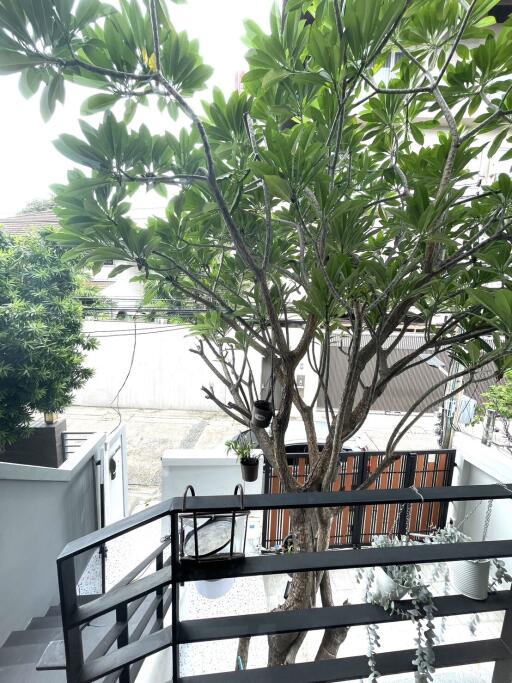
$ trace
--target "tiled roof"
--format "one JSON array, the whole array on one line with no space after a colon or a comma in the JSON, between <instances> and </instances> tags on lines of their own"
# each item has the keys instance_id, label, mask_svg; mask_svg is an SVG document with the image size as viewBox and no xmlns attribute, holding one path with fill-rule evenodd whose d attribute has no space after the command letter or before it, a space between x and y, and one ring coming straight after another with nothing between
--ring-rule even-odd
<instances>
[{"instance_id":1,"label":"tiled roof","mask_svg":"<svg viewBox=\"0 0 512 683\"><path fill-rule=\"evenodd\" d=\"M57 226L59 222L58 216L51 210L27 213L10 217L0 218L0 229L4 229L8 233L14 235L22 235L29 234L30 232L51 226Z\"/></svg>"}]
</instances>

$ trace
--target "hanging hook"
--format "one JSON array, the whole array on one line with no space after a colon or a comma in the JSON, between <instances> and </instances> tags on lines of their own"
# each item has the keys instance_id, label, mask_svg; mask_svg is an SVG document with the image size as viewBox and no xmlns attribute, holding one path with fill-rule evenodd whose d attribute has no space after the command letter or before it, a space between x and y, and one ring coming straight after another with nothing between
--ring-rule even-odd
<instances>
[{"instance_id":1,"label":"hanging hook","mask_svg":"<svg viewBox=\"0 0 512 683\"><path fill-rule=\"evenodd\" d=\"M239 491L240 501L240 507L242 511L244 508L244 492L243 487L241 483L238 483L235 487L234 492L234 496L235 494L236 496Z\"/></svg>"},{"instance_id":2,"label":"hanging hook","mask_svg":"<svg viewBox=\"0 0 512 683\"><path fill-rule=\"evenodd\" d=\"M188 485L185 490L184 495L183 493L182 506L184 512L186 509L186 500L187 494L190 490L192 496L195 497L195 491L193 486L192 485Z\"/></svg>"}]
</instances>

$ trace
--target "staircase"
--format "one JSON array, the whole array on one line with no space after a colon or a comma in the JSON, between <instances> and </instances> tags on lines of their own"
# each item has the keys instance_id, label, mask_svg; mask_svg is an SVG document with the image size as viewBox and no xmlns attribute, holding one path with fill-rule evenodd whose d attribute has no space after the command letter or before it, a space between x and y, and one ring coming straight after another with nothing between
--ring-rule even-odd
<instances>
[{"instance_id":1,"label":"staircase","mask_svg":"<svg viewBox=\"0 0 512 683\"><path fill-rule=\"evenodd\" d=\"M56 605L50 607L44 616L32 618L25 630L13 631L0 649L0 683L66 683L65 662L60 606ZM116 648L116 637L119 633L115 610L93 619L82 627L82 637L84 660L90 662ZM150 634L162 628L162 623L157 613L154 595L147 595L132 602L129 609L130 625L130 641ZM143 664L143 659L130 665L130 680L134 682ZM102 683L115 683L122 672L114 672L98 680ZM77 596L80 605L96 600L100 595ZM165 607L167 610L170 591Z\"/></svg>"},{"instance_id":2,"label":"staircase","mask_svg":"<svg viewBox=\"0 0 512 683\"><path fill-rule=\"evenodd\" d=\"M66 675L64 670L57 670L45 671L36 669L36 665L47 648L52 641L61 641L63 636L60 610L60 606L56 605L50 607L44 616L32 618L25 630L12 631L0 649L0 683L66 683ZM84 653L86 657L91 654L94 648L115 622L115 617L111 614L106 614L86 625L83 631ZM80 600L82 604L98 597L97 595L82 596Z\"/></svg>"}]
</instances>

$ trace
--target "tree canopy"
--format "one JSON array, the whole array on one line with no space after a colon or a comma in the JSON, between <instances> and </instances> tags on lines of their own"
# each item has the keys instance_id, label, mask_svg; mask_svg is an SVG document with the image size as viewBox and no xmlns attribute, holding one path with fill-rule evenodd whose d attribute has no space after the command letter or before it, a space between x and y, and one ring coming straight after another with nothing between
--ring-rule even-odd
<instances>
[{"instance_id":1,"label":"tree canopy","mask_svg":"<svg viewBox=\"0 0 512 683\"><path fill-rule=\"evenodd\" d=\"M94 347L94 342L81 333L82 309L75 297L78 287L73 270L62 262L62 250L55 244L38 235L9 239L4 237L0 245L0 447L4 447L27 435L34 411L49 412L61 410L71 403L73 393L93 374L84 365L83 352Z\"/></svg>"},{"instance_id":2,"label":"tree canopy","mask_svg":"<svg viewBox=\"0 0 512 683\"><path fill-rule=\"evenodd\" d=\"M117 9L97 0L56 0L40 3L0 0L0 71L20 74L21 90L29 96L41 89L41 113L48 119L71 81L92 90L81 108L84 116L105 111L99 126L82 119L80 138L64 133L55 146L79 167L69 173L67 184L55 187L58 214L64 227L58 238L75 256L94 266L110 258L122 262L118 269L137 264L141 275L206 308L193 329L201 340L196 351L232 395L226 403L205 386L208 397L246 427L260 386L251 368L251 353L268 357L281 388L270 430L252 429L286 490L326 490L334 482L341 445L362 426L374 402L397 376L443 351L455 361L437 387L448 385L447 397L458 392L479 373L501 376L511 364L512 294L510 281L512 182L506 172L479 188L476 175L480 155L512 159L502 148L512 142L512 28L509 20L496 31L490 13L498 0L289 0L272 12L269 34L247 21L248 66L241 91L227 96L215 89L200 111L189 98L205 86L212 70L201 61L198 44L172 25L172 4L159 0L121 0ZM287 465L284 439L294 404L306 428L310 474L303 482L295 480ZM327 547L331 513L293 512L294 548L314 551ZM335 332L349 338L347 371L338 405L332 405L328 391L331 345ZM361 485L369 486L396 456L396 444L422 411L434 408L430 386L400 421L390 436L383 464ZM323 599L329 602L328 574L296 576L283 609L313 604L319 584ZM141 187L170 197L165 214L138 225L131 216L131 197ZM291 662L301 642L296 633L272 639L269 663ZM169 123L164 133L131 125L138 107L156 106ZM296 385L295 372L301 361L310 362L319 384L307 402ZM413 324L422 326L425 341L395 362L390 354ZM323 394L330 433L322 450L317 443L314 408ZM334 656L345 634L335 628L324 635L318 657ZM364 384L361 372L373 363L373 380ZM189 121L180 131L174 120L179 112Z\"/></svg>"}]
</instances>

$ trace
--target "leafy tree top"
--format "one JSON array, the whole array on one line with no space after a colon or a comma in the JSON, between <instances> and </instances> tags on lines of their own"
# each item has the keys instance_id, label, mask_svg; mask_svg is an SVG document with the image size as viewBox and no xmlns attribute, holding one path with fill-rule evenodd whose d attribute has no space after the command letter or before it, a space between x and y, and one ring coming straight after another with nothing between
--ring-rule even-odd
<instances>
[{"instance_id":1,"label":"leafy tree top","mask_svg":"<svg viewBox=\"0 0 512 683\"><path fill-rule=\"evenodd\" d=\"M73 270L62 261L62 250L42 235L6 238L0 245L0 448L28 434L28 428L34 411L48 412L61 410L71 403L73 393L93 374L83 366L83 352L94 347L94 342L81 334L82 309L75 297L78 287Z\"/></svg>"},{"instance_id":2,"label":"leafy tree top","mask_svg":"<svg viewBox=\"0 0 512 683\"><path fill-rule=\"evenodd\" d=\"M508 370L505 374L503 381L490 387L482 396L486 408L494 410L502 417L508 420L512 419L512 370Z\"/></svg>"},{"instance_id":3,"label":"leafy tree top","mask_svg":"<svg viewBox=\"0 0 512 683\"><path fill-rule=\"evenodd\" d=\"M7 73L20 72L22 90L30 96L42 86L41 109L46 119L64 97L66 80L94 90L83 104L83 115L105 110L103 121L96 128L83 119L81 137L62 134L55 146L81 168L70 172L68 185L56 187L59 216L64 228L58 239L77 256L96 266L109 258L138 266L142 277L158 281L209 309L194 327L221 366L232 349L273 354L275 371L285 389L270 440L259 434L268 454L281 448L293 401L307 424L314 461L316 442L309 411L294 385L294 369L316 343L320 348L318 396L327 387L329 336L335 328L350 336L349 371L340 406L328 406L333 453L361 424L371 406L393 378L424 359L421 354L446 350L461 363L461 379L493 363L502 374L510 362L512 316L510 218L512 183L506 174L477 194L466 189L475 176L469 167L486 145L490 157L510 138L512 106L512 30L508 22L496 33L489 13L497 0L345 0L290 1L272 12L270 34L247 21L248 64L243 91L226 98L217 89L201 114L192 109L188 97L203 88L212 70L201 62L197 44L172 26L172 5L159 0L121 0L119 10L96 0L19 3L0 0L0 68ZM179 132L152 133L145 124L134 130L130 123L137 107L152 102L172 118L180 110L191 123ZM141 186L171 196L165 216L152 218L141 228L130 218L130 197ZM393 366L385 347L398 329L402 335L413 321L422 321L426 330L424 346ZM246 425L255 388L252 378L242 396L234 369L224 365L219 373L236 395L229 407L210 393L211 398ZM375 379L359 393L362 367L375 363ZM299 344L290 344L289 320L303 323ZM381 70L392 54L398 57L389 79L383 79ZM125 101L125 120L118 120L110 109L119 101ZM364 346L362 331L370 333L370 342ZM491 145L482 135L494 135Z\"/></svg>"},{"instance_id":4,"label":"leafy tree top","mask_svg":"<svg viewBox=\"0 0 512 683\"><path fill-rule=\"evenodd\" d=\"M22 215L30 213L36 213L43 212L51 210L55 208L55 200L52 198L36 198L29 201L18 213Z\"/></svg>"},{"instance_id":5,"label":"leafy tree top","mask_svg":"<svg viewBox=\"0 0 512 683\"><path fill-rule=\"evenodd\" d=\"M269 357L280 386L270 430L252 429L285 490L330 490L338 471L340 446L362 426L373 404L396 377L440 352L448 352L458 362L401 417L389 438L386 456L360 486L369 487L397 456L396 445L422 412L436 405L431 392L448 384L447 398L465 387L479 373L501 374L511 366L512 294L510 281L512 184L507 173L477 193L467 186L475 179L471 166L485 147L491 157L512 140L512 27L508 22L495 33L489 13L498 0L289 0L273 10L269 34L247 22L248 64L243 91L226 97L216 90L201 112L192 107L189 97L204 87L211 70L201 62L197 44L172 26L172 5L162 0L120 0L118 9L96 0L50 0L44 3L0 0L0 71L21 74L21 89L30 96L42 86L41 109L45 119L64 98L66 81L92 89L82 108L83 115L106 111L99 127L81 120L81 136L62 135L55 145L80 168L69 173L68 183L56 188L59 217L64 228L58 239L76 256L93 265L114 258L124 267L136 263L142 275L208 310L193 327L200 340L196 351L232 397L226 401L204 386L205 395L245 426L261 387L251 368L252 350ZM326 550L333 511L291 510L294 550ZM309 475L297 481L286 464L285 437L293 404L302 416L308 441ZM332 604L328 573L296 573L282 609L312 606L320 589L323 604ZM131 197L140 186L171 196L165 216L155 217L141 228L130 217ZM330 400L329 383L334 329L349 337L346 373L336 405ZM293 633L269 637L269 665L292 662L302 641ZM130 125L137 107L151 104L169 116L169 129L164 134ZM317 386L305 402L295 382L295 368L307 360L317 375ZM397 359L391 354L412 324L424 325L424 342ZM316 658L334 657L347 630L333 628L325 632ZM322 450L317 439L313 409L323 393L329 432ZM173 119L179 111L190 123L176 134ZM394 54L398 60L388 79L381 70ZM124 121L112 114L113 106L124 101ZM371 381L362 379L366 367L373 368ZM416 662L422 662L421 637Z\"/></svg>"}]
</instances>

